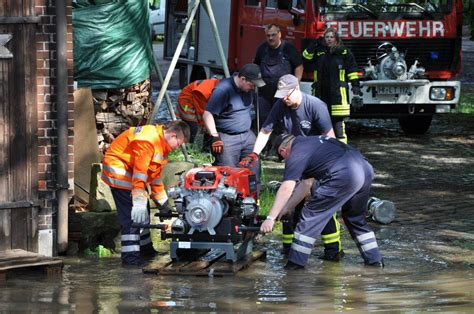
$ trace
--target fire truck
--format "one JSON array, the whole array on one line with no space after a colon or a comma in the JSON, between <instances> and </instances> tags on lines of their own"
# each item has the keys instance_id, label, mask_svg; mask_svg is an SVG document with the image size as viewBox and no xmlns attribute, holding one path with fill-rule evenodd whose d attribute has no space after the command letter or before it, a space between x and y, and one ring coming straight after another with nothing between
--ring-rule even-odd
<instances>
[{"instance_id":1,"label":"fire truck","mask_svg":"<svg viewBox=\"0 0 474 314\"><path fill-rule=\"evenodd\" d=\"M461 58L462 0L421 0L415 1L393 0L225 0L210 0L212 6L229 69L235 71L245 64L252 62L257 48L265 39L264 26L271 23L280 25L283 40L293 43L300 51L304 50L312 40L319 38L327 27L336 27L344 43L353 53L360 69L363 107L357 110L351 109L351 118L398 118L401 128L407 133L423 134L428 130L434 114L449 113L459 102L460 82L455 80L460 71ZM196 79L210 78L214 75L222 75L223 71L208 15L200 8L178 62L181 86ZM168 0L164 58L172 58L187 19L190 0ZM313 73L310 65L305 67L305 73L301 86L304 91L310 93Z\"/></svg>"}]
</instances>

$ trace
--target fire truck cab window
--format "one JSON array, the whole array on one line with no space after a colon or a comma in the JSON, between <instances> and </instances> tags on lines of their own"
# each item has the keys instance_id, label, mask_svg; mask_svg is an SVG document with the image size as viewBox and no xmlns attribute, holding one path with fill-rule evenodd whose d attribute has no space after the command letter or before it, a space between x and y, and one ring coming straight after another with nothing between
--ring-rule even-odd
<instances>
[{"instance_id":1,"label":"fire truck cab window","mask_svg":"<svg viewBox=\"0 0 474 314\"><path fill-rule=\"evenodd\" d=\"M363 14L368 15L372 18L379 18L378 14L386 15L387 14L394 14L406 13L423 15L428 18L433 18L432 14L445 14L451 11L453 0L379 0L368 1L366 0L321 0L319 10L321 14ZM318 1L313 0L316 5Z\"/></svg>"},{"instance_id":2,"label":"fire truck cab window","mask_svg":"<svg viewBox=\"0 0 474 314\"><path fill-rule=\"evenodd\" d=\"M245 0L245 6L258 6L256 7L260 6L260 0Z\"/></svg>"}]
</instances>

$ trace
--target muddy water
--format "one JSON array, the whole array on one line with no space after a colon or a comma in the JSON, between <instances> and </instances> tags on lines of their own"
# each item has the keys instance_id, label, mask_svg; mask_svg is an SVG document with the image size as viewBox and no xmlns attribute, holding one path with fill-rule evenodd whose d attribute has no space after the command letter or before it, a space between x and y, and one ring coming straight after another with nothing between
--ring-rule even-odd
<instances>
[{"instance_id":1,"label":"muddy water","mask_svg":"<svg viewBox=\"0 0 474 314\"><path fill-rule=\"evenodd\" d=\"M379 198L392 200L397 206L397 219L389 225L372 224L387 266L383 270L364 267L355 245L348 237L348 231L342 230L343 246L346 255L340 263L323 262L316 257L322 252L318 243L305 270L288 273L282 268L286 261L281 252L281 239L277 234L259 239L258 246L267 250L267 261L259 261L232 277L195 277L161 276L145 274L138 268L123 268L118 257L98 259L86 258L65 258L65 266L62 276L52 278L36 272L24 272L8 273L8 279L0 284L0 313L7 312L99 313L166 312L182 311L191 312L347 312L361 313L371 311L398 312L429 312L472 313L474 308L474 198L473 190L474 182L474 120L473 116L449 115L435 120L429 134L417 137L407 137L401 134L396 124L374 125L352 125L351 142L366 154L376 170L373 192Z\"/></svg>"},{"instance_id":2,"label":"muddy water","mask_svg":"<svg viewBox=\"0 0 474 314\"><path fill-rule=\"evenodd\" d=\"M431 312L474 313L474 196L473 192L474 180L473 120L458 117L437 119L428 135L413 138L402 136L397 125L370 123L369 127L357 125L352 127L351 142L366 154L376 169L374 192L378 197L393 200L397 205L397 220L388 226L373 224L386 265L383 270L364 267L354 244L343 230L343 245L346 255L340 263L324 262L316 258L321 252L321 246L317 244L305 271L287 272L282 268L286 261L281 252L280 238L276 235L263 238L258 246L267 250L267 259L253 264L247 269L232 277L186 277L146 275L138 268L122 268L119 258L64 258L65 266L61 276L51 277L32 271L20 271L8 273L8 279L0 283L0 312L71 313L99 313L169 312L179 311L194 312L358 312L378 311L391 312ZM166 116L166 106L164 102L156 118ZM412 155L403 154L403 148L408 148ZM399 148L397 154L392 150L394 146ZM176 92L169 96L176 99ZM436 163L426 162L435 159Z\"/></svg>"},{"instance_id":3,"label":"muddy water","mask_svg":"<svg viewBox=\"0 0 474 314\"><path fill-rule=\"evenodd\" d=\"M259 246L267 249L268 255L266 261L258 261L249 268L232 277L195 277L161 276L145 274L138 268L123 268L118 258L89 259L67 258L62 276L51 277L35 272L22 272L9 273L8 279L1 284L0 297L0 312L66 312L88 313L93 312L116 313L170 311L213 312L235 312L264 311L268 312L323 311L327 312L352 311L362 312L371 311L402 311L471 312L474 307L474 269L470 263L451 263L433 254L428 248L433 244L429 236L419 237L415 243L404 242L405 230L390 232L378 230L378 234L382 233L380 242L387 264L384 270L364 267L353 244L345 238L344 245L347 254L341 263L324 262L316 258L320 250L317 246L306 270L288 272L283 269L285 258L280 252L280 239L276 236L266 237Z\"/></svg>"}]
</instances>

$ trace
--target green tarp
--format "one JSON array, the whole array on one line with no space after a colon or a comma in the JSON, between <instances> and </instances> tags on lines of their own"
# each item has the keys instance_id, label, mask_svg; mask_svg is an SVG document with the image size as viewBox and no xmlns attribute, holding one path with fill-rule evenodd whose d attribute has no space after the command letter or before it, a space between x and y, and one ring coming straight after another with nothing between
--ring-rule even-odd
<instances>
[{"instance_id":1,"label":"green tarp","mask_svg":"<svg viewBox=\"0 0 474 314\"><path fill-rule=\"evenodd\" d=\"M77 0L73 6L73 33L74 55L74 78L79 87L89 87L93 89L116 88L128 87L149 78L151 66L152 48L150 34L148 0Z\"/></svg>"}]
</instances>

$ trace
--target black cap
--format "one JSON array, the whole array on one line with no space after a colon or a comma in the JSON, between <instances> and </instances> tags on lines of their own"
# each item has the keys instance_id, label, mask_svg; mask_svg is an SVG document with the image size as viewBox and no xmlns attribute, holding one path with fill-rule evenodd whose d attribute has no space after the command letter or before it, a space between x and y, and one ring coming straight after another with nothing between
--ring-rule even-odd
<instances>
[{"instance_id":1,"label":"black cap","mask_svg":"<svg viewBox=\"0 0 474 314\"><path fill-rule=\"evenodd\" d=\"M295 136L291 134L282 134L278 136L273 140L273 145L276 150L278 151L281 145L285 145L289 142L295 138Z\"/></svg>"},{"instance_id":2,"label":"black cap","mask_svg":"<svg viewBox=\"0 0 474 314\"><path fill-rule=\"evenodd\" d=\"M260 67L256 64L250 63L252 64L247 64L242 67L239 72L239 75L243 76L248 80L255 84L255 86L260 87L264 87L265 83L262 78L260 70Z\"/></svg>"}]
</instances>

